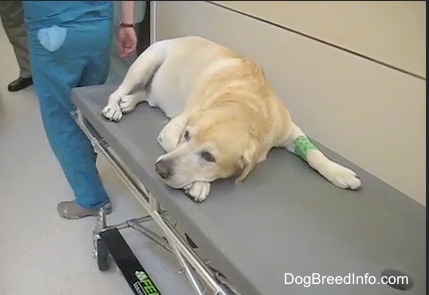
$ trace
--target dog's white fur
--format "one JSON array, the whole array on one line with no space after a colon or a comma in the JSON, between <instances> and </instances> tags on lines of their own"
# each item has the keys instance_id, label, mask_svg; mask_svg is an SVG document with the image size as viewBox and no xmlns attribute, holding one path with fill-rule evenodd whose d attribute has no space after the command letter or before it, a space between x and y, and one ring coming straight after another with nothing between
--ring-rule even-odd
<instances>
[{"instance_id":1,"label":"dog's white fur","mask_svg":"<svg viewBox=\"0 0 429 295\"><path fill-rule=\"evenodd\" d=\"M167 153L160 156L156 162L157 172L165 176L164 182L173 188L182 189L197 201L203 201L210 192L210 183L217 179L237 176L236 182L240 182L249 174L256 164L264 160L272 147L283 147L294 153L294 140L299 136L305 136L301 129L293 122L287 109L274 92L265 77L261 68L250 60L225 47L200 37L190 36L156 42L140 55L130 67L122 83L110 96L102 113L107 119L117 122L121 119L123 114L133 111L138 103L145 101L152 107L158 107L171 119L160 132L157 140ZM308 164L336 186L343 188L357 189L362 185L354 172L330 160L320 150L312 150L306 155Z\"/></svg>"}]
</instances>

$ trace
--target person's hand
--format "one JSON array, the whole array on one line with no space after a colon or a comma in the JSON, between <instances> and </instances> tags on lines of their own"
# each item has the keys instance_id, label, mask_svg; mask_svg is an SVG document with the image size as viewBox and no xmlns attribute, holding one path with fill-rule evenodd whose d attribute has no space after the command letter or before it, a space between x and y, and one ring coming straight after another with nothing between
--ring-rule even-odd
<instances>
[{"instance_id":1,"label":"person's hand","mask_svg":"<svg viewBox=\"0 0 429 295\"><path fill-rule=\"evenodd\" d=\"M137 38L135 30L133 27L120 27L119 30L119 38L118 42L119 50L119 54L122 58L130 56L135 50L137 45Z\"/></svg>"}]
</instances>

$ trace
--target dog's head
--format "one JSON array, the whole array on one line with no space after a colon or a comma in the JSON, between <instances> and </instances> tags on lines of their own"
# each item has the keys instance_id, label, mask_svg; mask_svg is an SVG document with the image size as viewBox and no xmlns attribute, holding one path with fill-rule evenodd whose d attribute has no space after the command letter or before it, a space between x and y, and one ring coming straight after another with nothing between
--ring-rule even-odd
<instances>
[{"instance_id":1,"label":"dog's head","mask_svg":"<svg viewBox=\"0 0 429 295\"><path fill-rule=\"evenodd\" d=\"M252 125L250 117L230 107L217 107L196 112L189 117L177 146L174 150L161 156L156 163L156 170L166 184L174 188L182 188L196 181L211 182L220 179L236 176L236 183L245 179L255 165L258 157L259 145L257 138L250 128Z\"/></svg>"}]
</instances>

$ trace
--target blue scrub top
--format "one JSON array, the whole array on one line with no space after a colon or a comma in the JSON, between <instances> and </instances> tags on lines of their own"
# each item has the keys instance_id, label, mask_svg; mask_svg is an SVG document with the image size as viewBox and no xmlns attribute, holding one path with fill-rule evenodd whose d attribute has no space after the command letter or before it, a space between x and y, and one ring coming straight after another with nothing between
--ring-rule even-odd
<instances>
[{"instance_id":1,"label":"blue scrub top","mask_svg":"<svg viewBox=\"0 0 429 295\"><path fill-rule=\"evenodd\" d=\"M30 31L52 26L56 25L67 26L68 23L98 21L102 19L112 19L113 15L113 1L23 1L24 11L24 16L27 27Z\"/></svg>"}]
</instances>

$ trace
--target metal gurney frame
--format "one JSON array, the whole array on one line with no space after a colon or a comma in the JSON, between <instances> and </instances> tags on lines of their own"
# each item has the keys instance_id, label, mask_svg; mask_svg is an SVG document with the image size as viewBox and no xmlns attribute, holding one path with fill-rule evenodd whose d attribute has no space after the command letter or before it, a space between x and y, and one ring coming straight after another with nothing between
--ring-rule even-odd
<instances>
[{"instance_id":1,"label":"metal gurney frame","mask_svg":"<svg viewBox=\"0 0 429 295\"><path fill-rule=\"evenodd\" d=\"M141 233L168 251L174 254L178 260L192 287L196 294L200 295L207 294L205 285L216 295L238 294L227 282L221 273L209 266L210 261L203 261L193 250L189 242L185 241L168 218L167 212L163 210L157 200L120 160L118 156L100 136L87 123L80 110L76 110L72 115L77 123L85 134L90 140L96 152L104 155L113 169L121 179L133 195L150 215L139 218L131 219L119 224L107 226L106 217L102 208L97 219L93 236L94 240L94 255L98 260L100 270L106 269L107 257L99 251L100 243L100 233L111 228L117 228L118 230L126 228L131 228ZM152 219L162 231L166 239L165 239L141 224Z\"/></svg>"}]
</instances>

